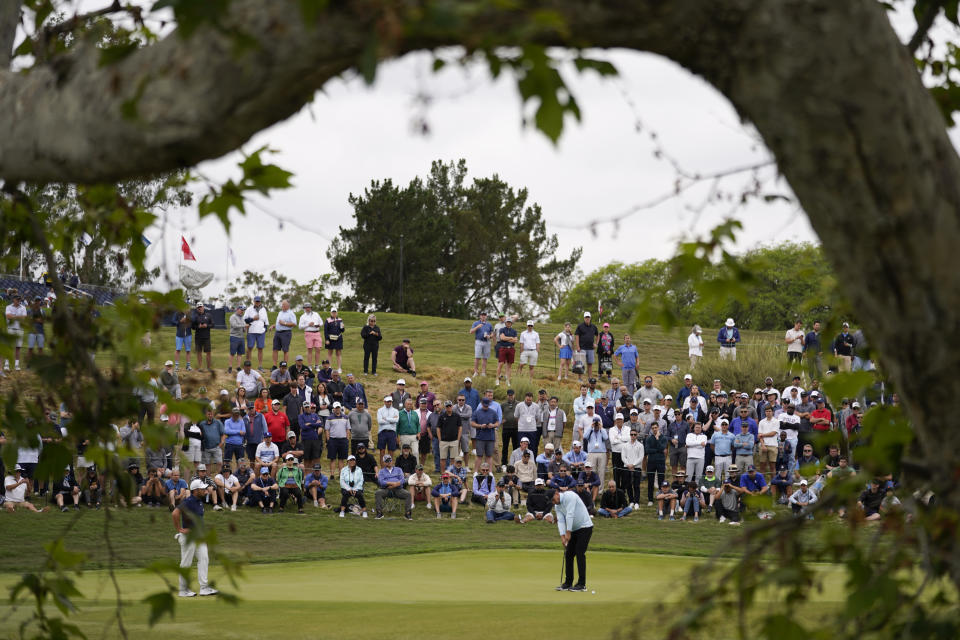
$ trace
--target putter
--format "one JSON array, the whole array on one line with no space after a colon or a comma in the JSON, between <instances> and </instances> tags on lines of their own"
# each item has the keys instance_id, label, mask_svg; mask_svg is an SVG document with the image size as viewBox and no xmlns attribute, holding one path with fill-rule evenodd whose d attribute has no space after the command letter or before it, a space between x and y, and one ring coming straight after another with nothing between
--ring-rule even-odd
<instances>
[{"instance_id":1,"label":"putter","mask_svg":"<svg viewBox=\"0 0 960 640\"><path fill-rule=\"evenodd\" d=\"M560 585L565 585L565 549L564 547L561 561L561 574ZM558 586L558 590L560 590Z\"/></svg>"}]
</instances>

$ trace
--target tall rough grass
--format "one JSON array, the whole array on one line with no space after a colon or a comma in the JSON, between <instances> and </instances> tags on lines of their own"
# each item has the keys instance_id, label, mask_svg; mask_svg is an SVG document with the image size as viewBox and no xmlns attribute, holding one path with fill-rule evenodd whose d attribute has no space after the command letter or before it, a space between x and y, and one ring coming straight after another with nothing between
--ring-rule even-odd
<instances>
[{"instance_id":1,"label":"tall rough grass","mask_svg":"<svg viewBox=\"0 0 960 640\"><path fill-rule=\"evenodd\" d=\"M790 385L793 375L803 375L800 366L795 364L793 373L788 367L785 345L770 341L753 341L750 345L737 348L737 361L720 359L716 349L705 350L705 355L692 373L695 383L708 392L714 379L720 379L724 390L736 389L750 393L757 387L764 387L764 379L768 376L773 377L773 386L780 390Z\"/></svg>"}]
</instances>

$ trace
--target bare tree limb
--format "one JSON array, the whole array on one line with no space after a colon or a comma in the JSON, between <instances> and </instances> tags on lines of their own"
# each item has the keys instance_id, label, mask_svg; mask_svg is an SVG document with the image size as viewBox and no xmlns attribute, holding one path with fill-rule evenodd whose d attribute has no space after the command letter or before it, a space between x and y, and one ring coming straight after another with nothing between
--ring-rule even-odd
<instances>
[{"instance_id":1,"label":"bare tree limb","mask_svg":"<svg viewBox=\"0 0 960 640\"><path fill-rule=\"evenodd\" d=\"M21 0L0 0L0 70L8 69L12 59L13 47L20 18Z\"/></svg>"}]
</instances>

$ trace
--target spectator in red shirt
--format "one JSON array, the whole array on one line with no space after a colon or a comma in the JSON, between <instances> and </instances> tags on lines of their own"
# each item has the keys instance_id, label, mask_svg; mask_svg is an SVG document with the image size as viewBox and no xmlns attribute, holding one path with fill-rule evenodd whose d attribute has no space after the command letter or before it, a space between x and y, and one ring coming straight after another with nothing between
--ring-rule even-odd
<instances>
[{"instance_id":1,"label":"spectator in red shirt","mask_svg":"<svg viewBox=\"0 0 960 640\"><path fill-rule=\"evenodd\" d=\"M846 417L845 425L848 435L853 433L855 431L859 431L862 417L863 411L859 402L854 402L850 407L854 410Z\"/></svg>"},{"instance_id":2,"label":"spectator in red shirt","mask_svg":"<svg viewBox=\"0 0 960 640\"><path fill-rule=\"evenodd\" d=\"M817 397L816 406L818 407L811 413L810 420L813 430L822 432L830 430L832 423L832 415L830 411L825 408L825 398L821 395Z\"/></svg>"},{"instance_id":3,"label":"spectator in red shirt","mask_svg":"<svg viewBox=\"0 0 960 640\"><path fill-rule=\"evenodd\" d=\"M278 400L273 400L270 411L264 414L268 430L274 443L281 443L286 440L286 436L290 428L290 422L285 412L281 411L281 402Z\"/></svg>"}]
</instances>

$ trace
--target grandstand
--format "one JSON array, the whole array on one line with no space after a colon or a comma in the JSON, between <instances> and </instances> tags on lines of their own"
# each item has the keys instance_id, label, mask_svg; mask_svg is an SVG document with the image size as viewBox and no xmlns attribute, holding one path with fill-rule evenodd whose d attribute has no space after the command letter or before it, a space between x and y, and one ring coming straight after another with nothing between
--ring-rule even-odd
<instances>
[{"instance_id":1,"label":"grandstand","mask_svg":"<svg viewBox=\"0 0 960 640\"><path fill-rule=\"evenodd\" d=\"M25 299L31 299L36 296L46 297L49 288L42 282L34 281L14 275L0 274L0 287L4 291L15 287ZM113 304L114 300L125 295L125 291L108 287L94 285L82 284L76 288L63 284L64 288L70 293L91 298L99 305L106 305Z\"/></svg>"}]
</instances>

